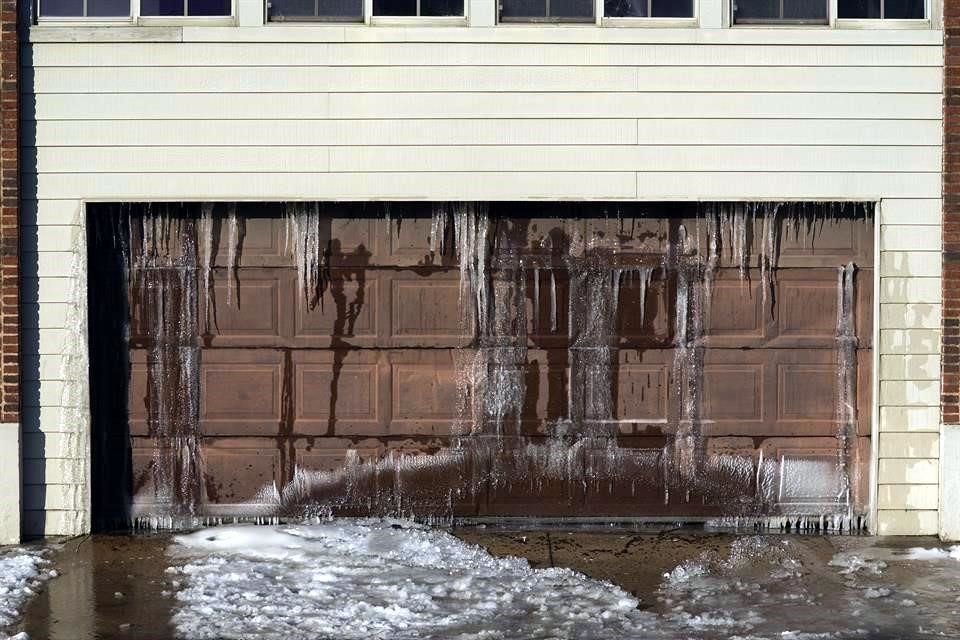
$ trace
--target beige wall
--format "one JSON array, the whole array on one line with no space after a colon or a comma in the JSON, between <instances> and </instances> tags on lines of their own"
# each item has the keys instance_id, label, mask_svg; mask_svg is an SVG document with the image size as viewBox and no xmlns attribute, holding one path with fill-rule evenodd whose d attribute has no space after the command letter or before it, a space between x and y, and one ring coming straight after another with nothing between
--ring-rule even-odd
<instances>
[{"instance_id":1,"label":"beige wall","mask_svg":"<svg viewBox=\"0 0 960 640\"><path fill-rule=\"evenodd\" d=\"M647 29L584 27L413 28L346 26L267 25L262 27L33 28L25 53L24 134L25 236L37 239L33 273L24 284L24 323L37 336L28 355L24 448L26 527L48 533L77 533L87 526L86 426L81 397L70 386L82 357L72 327L82 246L82 202L90 200L337 199L882 200L880 232L879 362L878 527L888 533L935 533L937 526L937 368L939 344L939 239L942 72L941 30L747 29Z\"/></svg>"}]
</instances>

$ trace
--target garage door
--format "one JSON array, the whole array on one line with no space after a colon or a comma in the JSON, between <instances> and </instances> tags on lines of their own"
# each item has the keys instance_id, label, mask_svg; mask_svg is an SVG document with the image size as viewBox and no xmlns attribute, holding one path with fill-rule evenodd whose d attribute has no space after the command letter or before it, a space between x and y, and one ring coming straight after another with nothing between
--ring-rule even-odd
<instances>
[{"instance_id":1,"label":"garage door","mask_svg":"<svg viewBox=\"0 0 960 640\"><path fill-rule=\"evenodd\" d=\"M98 206L89 210L91 353L96 508L101 515L164 518L271 515L388 513L445 516L683 517L853 515L863 511L869 444L873 259L871 209L862 205L765 204L297 203Z\"/></svg>"}]
</instances>

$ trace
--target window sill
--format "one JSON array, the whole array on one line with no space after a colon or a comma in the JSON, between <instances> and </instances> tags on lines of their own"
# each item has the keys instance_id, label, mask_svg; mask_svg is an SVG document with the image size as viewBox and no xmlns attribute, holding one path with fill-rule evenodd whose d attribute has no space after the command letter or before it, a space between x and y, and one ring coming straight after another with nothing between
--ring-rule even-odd
<instances>
[{"instance_id":1,"label":"window sill","mask_svg":"<svg viewBox=\"0 0 960 640\"><path fill-rule=\"evenodd\" d=\"M917 29L932 29L932 22L928 19L842 19L838 18L835 22L834 26L839 29L888 29L892 30Z\"/></svg>"},{"instance_id":2,"label":"window sill","mask_svg":"<svg viewBox=\"0 0 960 640\"><path fill-rule=\"evenodd\" d=\"M424 16L370 16L370 26L406 27L426 27L435 26L442 27L461 26L465 27L468 26L468 19L464 16L451 16L447 17L441 16L430 17Z\"/></svg>"},{"instance_id":3,"label":"window sill","mask_svg":"<svg viewBox=\"0 0 960 640\"><path fill-rule=\"evenodd\" d=\"M605 17L601 19L601 26L606 27L649 28L695 28L699 26L698 18L657 18L639 17L635 18L615 17Z\"/></svg>"}]
</instances>

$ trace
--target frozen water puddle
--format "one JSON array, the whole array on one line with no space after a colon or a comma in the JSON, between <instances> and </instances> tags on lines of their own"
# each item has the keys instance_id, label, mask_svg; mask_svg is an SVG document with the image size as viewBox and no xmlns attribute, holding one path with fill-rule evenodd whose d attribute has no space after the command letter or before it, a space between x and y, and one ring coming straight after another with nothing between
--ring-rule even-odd
<instances>
[{"instance_id":1,"label":"frozen water puddle","mask_svg":"<svg viewBox=\"0 0 960 640\"><path fill-rule=\"evenodd\" d=\"M43 580L57 574L45 568L48 563L44 558L42 551L15 548L8 550L0 550L0 639L26 640L26 634L14 634L16 624L20 618L27 603L42 588Z\"/></svg>"},{"instance_id":2,"label":"frozen water puddle","mask_svg":"<svg viewBox=\"0 0 960 640\"><path fill-rule=\"evenodd\" d=\"M893 580L886 574L887 560L867 554L837 554L827 567L812 561L792 538L772 536L738 538L725 555L705 553L665 574L659 588L643 603L613 584L594 580L566 568L534 569L522 558L497 558L446 533L402 522L378 521L337 521L325 524L294 526L226 526L177 537L170 550L175 565L168 570L176 608L172 621L179 636L193 640L261 638L360 639L597 639L823 640L865 638L959 637L960 565L945 552L911 550L890 561L921 561L929 583ZM936 574L940 565L951 577Z\"/></svg>"},{"instance_id":3,"label":"frozen water puddle","mask_svg":"<svg viewBox=\"0 0 960 640\"><path fill-rule=\"evenodd\" d=\"M532 570L524 559L494 557L443 532L388 523L338 524L289 527L221 527L179 537L173 552L185 559L185 564L173 570L180 607L173 619L180 636L193 639L234 638L556 638L618 637L656 623L654 616L637 611L638 600L611 584L592 581L568 569Z\"/></svg>"}]
</instances>

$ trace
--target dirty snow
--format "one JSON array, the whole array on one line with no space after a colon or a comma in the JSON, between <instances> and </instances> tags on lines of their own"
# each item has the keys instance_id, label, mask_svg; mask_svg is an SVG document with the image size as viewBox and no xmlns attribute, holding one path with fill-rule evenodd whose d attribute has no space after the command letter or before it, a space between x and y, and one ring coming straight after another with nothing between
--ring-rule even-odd
<instances>
[{"instance_id":1,"label":"dirty snow","mask_svg":"<svg viewBox=\"0 0 960 640\"><path fill-rule=\"evenodd\" d=\"M44 568L47 562L40 551L14 548L6 551L0 551L0 638L9 638L8 633L12 633L14 624L18 621L28 601L38 592L46 575ZM12 638L23 640L26 634L15 634Z\"/></svg>"},{"instance_id":2,"label":"dirty snow","mask_svg":"<svg viewBox=\"0 0 960 640\"><path fill-rule=\"evenodd\" d=\"M168 571L169 593L177 602L173 620L178 636L192 640L261 638L270 639L375 639L526 640L535 639L752 640L848 640L895 632L893 637L960 636L960 613L956 612L957 580L934 579L912 590L889 574L898 572L911 553L884 550L837 553L826 568L807 548L782 536L745 536L722 552L706 551L665 573L659 586L644 603L611 583L594 580L568 569L534 569L522 558L498 558L447 533L399 521L343 521L299 526L231 526L208 529L177 538L171 549L173 565ZM929 556L955 575L951 551Z\"/></svg>"},{"instance_id":3,"label":"dirty snow","mask_svg":"<svg viewBox=\"0 0 960 640\"><path fill-rule=\"evenodd\" d=\"M338 523L325 525L278 527L231 526L205 530L177 538L173 552L187 561L170 572L180 606L173 619L179 635L196 640L220 638L433 638L484 639L507 638L581 638L624 635L630 629L641 629L654 618L637 610L638 600L612 584L591 580L568 569L532 569L524 559L495 557L444 532L385 523ZM489 630L493 620L498 631Z\"/></svg>"}]
</instances>

